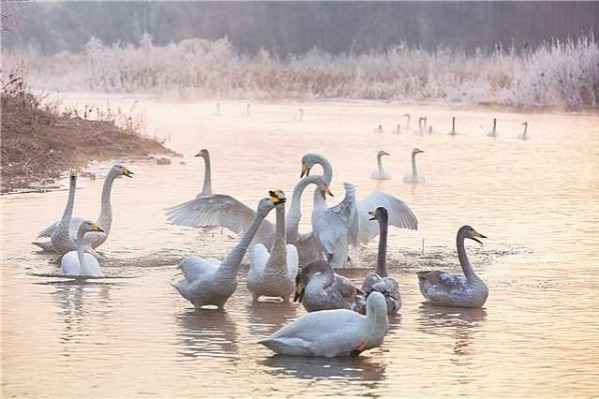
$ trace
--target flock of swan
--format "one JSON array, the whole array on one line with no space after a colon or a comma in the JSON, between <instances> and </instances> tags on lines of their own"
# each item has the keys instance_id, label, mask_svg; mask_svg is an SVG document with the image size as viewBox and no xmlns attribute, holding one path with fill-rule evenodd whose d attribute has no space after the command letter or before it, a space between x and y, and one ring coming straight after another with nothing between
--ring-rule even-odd
<instances>
[{"instance_id":1,"label":"flock of swan","mask_svg":"<svg viewBox=\"0 0 599 399\"><path fill-rule=\"evenodd\" d=\"M270 190L254 210L229 195L212 193L210 153L204 148L196 156L204 159L204 183L201 191L195 198L164 210L170 224L193 227L220 226L240 234L239 242L221 259L191 255L182 260L178 266L183 276L170 284L196 308L212 305L221 310L237 289L239 268L249 249L249 267L246 284L254 302L264 296L302 303L307 313L259 342L279 354L310 356L356 356L365 350L380 346L389 328L389 316L397 313L402 306L399 284L389 273L386 267L388 230L390 226L415 231L418 227L418 219L408 205L397 197L377 189L364 198L358 200L355 185L344 182L345 196L340 203L330 207L327 201L333 176L333 166L323 155L308 152L301 158L301 178L294 187L288 210L286 193L279 189ZM33 243L45 250L62 254L59 275L71 277L97 277L102 275L100 263L104 258L95 250L108 239L112 220L111 189L115 179L125 176L131 178L134 174L127 168L118 164L112 167L106 177L102 190L100 215L96 221L72 216L77 177L75 172L71 171L68 197L62 218L39 233L38 239L49 237L50 241L37 241ZM458 256L464 275L457 275L437 270L418 272L417 279L421 293L430 304L463 307L482 307L488 296L487 286L475 273L466 254L464 240L470 239L480 243L479 238L486 238L469 226L462 226L457 233ZM377 264L359 287L334 271L350 262L347 248L368 243L378 237ZM304 234L299 233L302 194L309 187L313 188L312 232ZM425 179L416 172L415 155L424 152L416 148L412 152L412 173L406 176L405 182L422 183ZM389 154L382 151L377 154L379 170L373 178L389 177L382 168L381 157ZM275 223L264 219L273 209L276 214ZM314 165L322 167L322 175L311 174Z\"/></svg>"}]
</instances>

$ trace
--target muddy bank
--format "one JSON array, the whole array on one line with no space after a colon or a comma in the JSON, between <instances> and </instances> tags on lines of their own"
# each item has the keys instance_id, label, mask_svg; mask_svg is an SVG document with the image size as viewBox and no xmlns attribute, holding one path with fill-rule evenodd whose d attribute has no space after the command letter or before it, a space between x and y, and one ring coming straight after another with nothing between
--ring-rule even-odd
<instances>
[{"instance_id":1,"label":"muddy bank","mask_svg":"<svg viewBox=\"0 0 599 399\"><path fill-rule=\"evenodd\" d=\"M58 178L61 173L72 168L79 169L84 167L91 161L147 159L151 155L176 155L172 151L155 141L121 129L111 122L88 120L67 115L61 115L42 108L34 95L24 92L10 94L2 92L1 151L1 180L0 191L4 193L18 189L25 189L30 187L32 183L50 182Z\"/></svg>"}]
</instances>

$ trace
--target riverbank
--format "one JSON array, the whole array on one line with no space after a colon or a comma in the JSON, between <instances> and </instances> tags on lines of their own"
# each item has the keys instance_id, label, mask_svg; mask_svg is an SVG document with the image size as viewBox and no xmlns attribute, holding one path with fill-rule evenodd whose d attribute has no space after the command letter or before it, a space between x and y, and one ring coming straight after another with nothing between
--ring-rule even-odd
<instances>
[{"instance_id":1,"label":"riverbank","mask_svg":"<svg viewBox=\"0 0 599 399\"><path fill-rule=\"evenodd\" d=\"M134 131L128 131L115 125L113 121L104 121L90 120L42 107L37 97L25 91L14 90L2 92L2 115L1 178L0 191L4 193L16 190L42 186L55 180L66 170L83 168L93 161L145 159L153 155L174 155L175 153L158 142L142 136Z\"/></svg>"}]
</instances>

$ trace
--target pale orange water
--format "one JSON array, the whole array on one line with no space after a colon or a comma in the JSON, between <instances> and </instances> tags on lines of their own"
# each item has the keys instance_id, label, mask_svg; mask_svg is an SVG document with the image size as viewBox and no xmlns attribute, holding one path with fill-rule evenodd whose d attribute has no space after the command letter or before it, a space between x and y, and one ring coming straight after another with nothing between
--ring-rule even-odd
<instances>
[{"instance_id":1,"label":"pale orange water","mask_svg":"<svg viewBox=\"0 0 599 399\"><path fill-rule=\"evenodd\" d=\"M39 230L61 216L67 191L0 197L2 208L2 397L215 397L266 396L479 397L587 397L599 395L599 269L599 118L595 115L555 114L528 114L365 103L252 103L249 119L245 102L221 102L221 115L217 117L215 102L181 103L143 99L135 107L146 110L149 132L171 137L167 144L186 155L167 166L139 163L130 165L136 177L115 181L112 200L115 218L109 240L100 248L110 261L104 267L106 278L81 283L50 276L58 271L51 255L40 254L30 244ZM185 255L221 256L236 243L234 237L167 225L161 209L192 198L201 190L204 160L190 157L202 148L211 150L214 191L232 195L252 207L272 188L283 188L289 195L300 174L300 157L306 152L319 152L333 163L335 175L331 188L337 201L343 197L342 181L357 183L360 198L378 187L405 200L419 217L420 229L416 232L392 229L388 240L391 272L399 281L404 303L382 346L354 359L311 359L278 357L255 342L305 311L296 304L266 303L252 304L244 283L247 266L240 272L241 284L224 311L195 311L168 283L177 277L176 264ZM414 272L432 267L460 271L454 246L457 228L468 223L489 237L483 246L466 244L472 263L491 290L483 310L437 308L424 305ZM75 214L96 219L102 180L81 181L76 196ZM397 136L390 133L406 111L412 113L412 127L418 115L426 115L439 134L421 137L405 132ZM376 259L376 241L351 253L356 269L342 271L358 283ZM402 182L410 167L409 153L415 145L426 151L419 156L419 169L427 178L426 184L413 187ZM381 148L392 155L383 159L392 180L381 182L369 180ZM493 117L498 117L498 140L485 137ZM516 140L525 119L529 122L530 141ZM457 116L458 137L447 136L452 115ZM66 99L79 105L96 100L80 96ZM306 192L303 210L309 216L311 194ZM379 122L386 129L381 135L372 132ZM296 121L299 107L304 109L304 122ZM304 216L302 230L309 230L309 217ZM112 98L112 104L130 101Z\"/></svg>"}]
</instances>

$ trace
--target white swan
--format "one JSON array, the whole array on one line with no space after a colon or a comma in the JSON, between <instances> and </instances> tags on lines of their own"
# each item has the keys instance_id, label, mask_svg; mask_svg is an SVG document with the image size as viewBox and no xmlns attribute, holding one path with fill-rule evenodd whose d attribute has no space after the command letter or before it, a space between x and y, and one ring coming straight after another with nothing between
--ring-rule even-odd
<instances>
[{"instance_id":1,"label":"white swan","mask_svg":"<svg viewBox=\"0 0 599 399\"><path fill-rule=\"evenodd\" d=\"M389 211L389 224L396 227L417 230L418 226L418 221L416 217L409 207L401 200L389 194L379 190L374 190L369 196L357 202L359 225L359 231L358 235L359 241L363 244L367 243L379 234L379 227L377 221L371 221L369 211L379 206L383 206ZM330 186L333 176L332 164L322 155L313 153L307 153L302 158L302 169L301 176L308 175L315 164L321 165L323 169L323 177L326 184Z\"/></svg>"},{"instance_id":2,"label":"white swan","mask_svg":"<svg viewBox=\"0 0 599 399\"><path fill-rule=\"evenodd\" d=\"M107 174L104 182L101 197L101 211L96 223L104 232L93 232L85 236L84 241L84 250L93 254L97 258L101 256L93 250L106 241L111 227L112 219L112 210L110 202L111 190L115 179L124 176L131 178L135 174L127 168L119 164L115 164ZM77 232L80 225L84 219L80 217L73 217L70 222L69 229L72 240L76 241ZM60 221L58 221L43 230L38 234L38 238L45 237L50 237L58 225ZM53 246L43 242L32 242L36 245L46 250L55 250Z\"/></svg>"},{"instance_id":3,"label":"white swan","mask_svg":"<svg viewBox=\"0 0 599 399\"><path fill-rule=\"evenodd\" d=\"M457 131L455 129L455 120L456 120L455 116L453 117L452 118L452 130L447 134L453 136L458 135Z\"/></svg>"},{"instance_id":4,"label":"white swan","mask_svg":"<svg viewBox=\"0 0 599 399\"><path fill-rule=\"evenodd\" d=\"M52 233L50 237L52 245L55 251L62 255L77 248L76 237L71 237L69 228L72 216L76 187L77 176L75 171L71 170L70 175L69 190L67 203L61 219Z\"/></svg>"},{"instance_id":5,"label":"white swan","mask_svg":"<svg viewBox=\"0 0 599 399\"><path fill-rule=\"evenodd\" d=\"M401 116L406 117L406 131L410 131L410 121L411 117L409 113L406 113Z\"/></svg>"},{"instance_id":6,"label":"white swan","mask_svg":"<svg viewBox=\"0 0 599 399\"><path fill-rule=\"evenodd\" d=\"M197 308L207 305L215 305L221 310L230 296L235 292L237 285L237 275L240 264L251 241L265 217L279 202L284 201L271 197L261 199L252 221L238 243L225 257L221 262L212 258L206 259L196 256L190 256L186 258L178 265L185 277L172 284L184 298L188 300Z\"/></svg>"},{"instance_id":7,"label":"white swan","mask_svg":"<svg viewBox=\"0 0 599 399\"><path fill-rule=\"evenodd\" d=\"M490 137L496 138L498 134L496 130L497 119L495 118L493 118L493 127L491 131L487 133L487 136Z\"/></svg>"},{"instance_id":8,"label":"white swan","mask_svg":"<svg viewBox=\"0 0 599 399\"><path fill-rule=\"evenodd\" d=\"M404 183L419 184L425 183L425 177L418 173L416 165L416 155L425 152L417 148L413 148L411 156L412 168L412 172L405 175L404 178Z\"/></svg>"},{"instance_id":9,"label":"white swan","mask_svg":"<svg viewBox=\"0 0 599 399\"><path fill-rule=\"evenodd\" d=\"M94 232L103 232L103 230L96 224L90 221L82 221L78 229L77 238L76 251L71 251L67 253L62 257L60 270L59 274L65 276L81 276L98 277L102 275L99 263L95 257L88 253L84 253L84 236L89 233Z\"/></svg>"},{"instance_id":10,"label":"white swan","mask_svg":"<svg viewBox=\"0 0 599 399\"><path fill-rule=\"evenodd\" d=\"M276 190L270 193L271 197L278 201L276 207L276 230L274 242L269 253L266 247L261 244L257 244L251 249L250 268L247 277L246 287L252 294L253 300L257 301L260 296L281 297L284 302L289 302L289 297L295 290L295 278L298 267L298 254L295 246L286 243L285 208L285 195L283 191Z\"/></svg>"},{"instance_id":11,"label":"white swan","mask_svg":"<svg viewBox=\"0 0 599 399\"><path fill-rule=\"evenodd\" d=\"M327 310L305 314L290 324L283 327L265 339L258 342L277 353L284 355L299 356L320 356L325 357L348 356L357 356L365 350L380 346L388 330L388 319L384 297L375 291L368 299L366 303L367 310L365 316L343 309Z\"/></svg>"},{"instance_id":12,"label":"white swan","mask_svg":"<svg viewBox=\"0 0 599 399\"><path fill-rule=\"evenodd\" d=\"M362 285L361 289L368 298L374 292L379 292L384 295L386 301L388 314L396 314L402 306L402 302L397 281L388 275L386 264L387 232L388 228L388 213L385 207L378 207L375 211L371 212L372 220L378 220L380 227L379 244L377 262L375 272L367 275Z\"/></svg>"},{"instance_id":13,"label":"white swan","mask_svg":"<svg viewBox=\"0 0 599 399\"><path fill-rule=\"evenodd\" d=\"M305 309L309 312L334 309L348 309L360 313L364 313L364 296L362 292L356 288L352 282L347 278L334 273L332 266L329 262L322 260L316 260L303 267L296 277L296 289L294 300L302 303Z\"/></svg>"},{"instance_id":14,"label":"white swan","mask_svg":"<svg viewBox=\"0 0 599 399\"><path fill-rule=\"evenodd\" d=\"M382 156L389 156L390 154L382 150L377 153L377 159L378 169L377 171L373 171L371 175L371 179L376 180L389 180L391 179L391 175L387 172L384 169L382 163Z\"/></svg>"},{"instance_id":15,"label":"white swan","mask_svg":"<svg viewBox=\"0 0 599 399\"><path fill-rule=\"evenodd\" d=\"M423 135L425 133L426 129L427 121L427 117L420 117L419 120L419 129L418 133L419 135Z\"/></svg>"},{"instance_id":16,"label":"white swan","mask_svg":"<svg viewBox=\"0 0 599 399\"><path fill-rule=\"evenodd\" d=\"M401 128L400 124L397 124L396 128L392 131L392 133L397 135L401 134Z\"/></svg>"},{"instance_id":17,"label":"white swan","mask_svg":"<svg viewBox=\"0 0 599 399\"><path fill-rule=\"evenodd\" d=\"M204 197L213 195L212 189L211 176L211 164L209 152L207 149L201 149L194 157L201 157L204 159L205 167L204 176L203 187L201 192L197 194L196 198L199 197Z\"/></svg>"},{"instance_id":18,"label":"white swan","mask_svg":"<svg viewBox=\"0 0 599 399\"><path fill-rule=\"evenodd\" d=\"M439 305L447 306L466 307L482 307L488 296L488 289L485 283L475 273L469 261L465 250L464 243L466 238L471 239L483 245L476 237L483 238L487 238L469 226L465 225L458 230L456 241L459 259L462 268L465 276L448 273L436 270L434 271L425 271L417 273L421 292L428 302Z\"/></svg>"},{"instance_id":19,"label":"white swan","mask_svg":"<svg viewBox=\"0 0 599 399\"><path fill-rule=\"evenodd\" d=\"M527 122L523 122L524 128L524 130L522 134L518 135L518 138L524 140L528 140L527 131L528 124Z\"/></svg>"}]
</instances>

